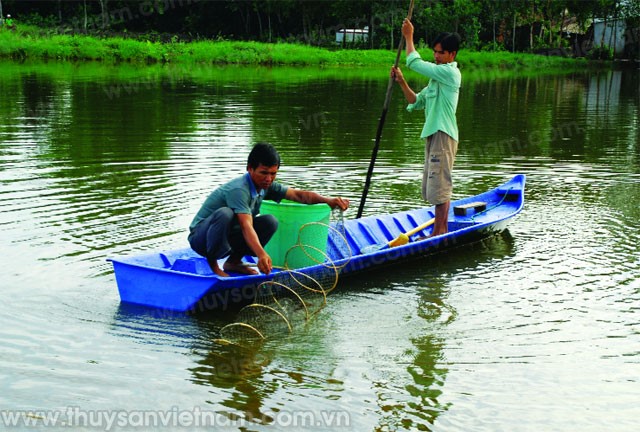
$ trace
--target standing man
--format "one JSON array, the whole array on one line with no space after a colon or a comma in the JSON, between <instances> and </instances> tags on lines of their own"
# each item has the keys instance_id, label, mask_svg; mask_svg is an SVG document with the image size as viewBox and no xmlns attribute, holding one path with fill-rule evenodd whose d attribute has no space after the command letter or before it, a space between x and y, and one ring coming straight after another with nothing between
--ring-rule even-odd
<instances>
[{"instance_id":1,"label":"standing man","mask_svg":"<svg viewBox=\"0 0 640 432\"><path fill-rule=\"evenodd\" d=\"M246 274L258 274L255 270L242 263L243 256L252 255L258 258L257 268L266 275L272 271L272 260L263 248L277 230L278 222L273 215L258 215L263 198L279 202L284 199L306 204L326 203L332 208L348 209L349 203L347 199L339 197L325 197L315 192L293 189L274 181L280 166L280 157L276 149L269 143L258 143L252 148L247 161L247 173L219 187L208 196L192 221L188 240L193 250L206 258L213 272L219 276L228 277L228 271ZM228 256L221 270L217 260Z\"/></svg>"},{"instance_id":2,"label":"standing man","mask_svg":"<svg viewBox=\"0 0 640 432\"><path fill-rule=\"evenodd\" d=\"M404 19L402 33L406 41L406 65L411 69L430 78L429 84L417 95L407 84L399 68L392 66L391 75L400 86L409 104L407 109L410 113L415 109L424 109L426 118L420 137L425 140L425 160L422 183L422 197L435 206L435 221L432 236L442 235L448 232L448 216L453 186L452 181L452 170L458 146L458 132L456 113L461 82L461 74L455 61L461 38L455 33L442 33L435 40L433 46L435 63L423 61L415 49L413 39L414 28L410 20Z\"/></svg>"}]
</instances>

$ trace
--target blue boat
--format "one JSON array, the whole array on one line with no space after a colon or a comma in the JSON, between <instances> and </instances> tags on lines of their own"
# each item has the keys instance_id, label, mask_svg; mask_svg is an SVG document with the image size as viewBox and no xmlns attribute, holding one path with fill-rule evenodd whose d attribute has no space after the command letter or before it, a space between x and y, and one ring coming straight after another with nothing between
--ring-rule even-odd
<instances>
[{"instance_id":1,"label":"blue boat","mask_svg":"<svg viewBox=\"0 0 640 432\"><path fill-rule=\"evenodd\" d=\"M353 275L368 269L393 264L415 257L441 252L480 240L503 231L510 220L522 210L524 203L525 175L517 175L509 181L487 192L452 202L448 220L449 232L442 236L429 237L431 220L434 216L435 207L427 207L379 216L370 216L346 221L339 228L342 233L338 242L334 236L329 236L326 253L327 262L296 269L295 273L315 277L330 270L338 271L340 277ZM206 310L250 303L255 298L256 289L261 283L276 279L287 270L276 269L269 275L260 274L252 275L231 274L227 277L219 277L212 272L205 258L187 248L153 253L138 256L109 258L113 265L120 298L122 302L181 312ZM406 244L390 245L395 240L409 237L410 241ZM249 264L255 264L255 258L248 256L243 259ZM332 222L332 229L337 231L336 222Z\"/></svg>"}]
</instances>

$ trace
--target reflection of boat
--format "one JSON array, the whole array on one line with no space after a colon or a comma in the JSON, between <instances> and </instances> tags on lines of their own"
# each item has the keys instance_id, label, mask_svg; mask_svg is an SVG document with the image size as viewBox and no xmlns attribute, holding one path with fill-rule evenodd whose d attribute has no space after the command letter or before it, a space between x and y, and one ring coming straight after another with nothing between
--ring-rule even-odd
<instances>
[{"instance_id":1,"label":"reflection of boat","mask_svg":"<svg viewBox=\"0 0 640 432\"><path fill-rule=\"evenodd\" d=\"M391 214L344 221L344 236L349 248L330 237L327 246L327 255L331 261L331 265L319 264L297 269L298 272L314 276L337 267L342 275L355 273L371 268L394 263L413 257L438 252L470 243L504 230L509 220L522 210L524 202L525 175L517 175L503 185L484 193L452 202L449 217L449 233L441 236L416 239L404 245L387 247L387 243L404 233L410 232L434 216L434 207L427 207ZM225 307L230 304L251 302L255 294L255 289L259 284L275 277L284 271L276 269L269 275L247 275L233 274L227 278L219 277L212 272L205 259L188 248L130 257L109 258L113 265L121 301L177 311ZM429 227L414 233L417 238L428 236ZM254 257L244 257L248 263L255 263Z\"/></svg>"}]
</instances>

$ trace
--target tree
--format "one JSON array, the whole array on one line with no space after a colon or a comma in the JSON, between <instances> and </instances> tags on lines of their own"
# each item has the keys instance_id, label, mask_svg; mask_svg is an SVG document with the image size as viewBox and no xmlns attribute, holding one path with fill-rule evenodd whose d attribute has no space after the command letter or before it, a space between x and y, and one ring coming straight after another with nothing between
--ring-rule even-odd
<instances>
[{"instance_id":1,"label":"tree","mask_svg":"<svg viewBox=\"0 0 640 432\"><path fill-rule=\"evenodd\" d=\"M439 33L448 29L451 30L457 30L456 17L452 14L450 9L454 3L451 0L446 2L431 2L424 8L423 13L416 16L416 21L424 23L425 29L425 42L429 45L429 41L435 38Z\"/></svg>"},{"instance_id":2,"label":"tree","mask_svg":"<svg viewBox=\"0 0 640 432\"><path fill-rule=\"evenodd\" d=\"M76 30L127 29L133 32L190 33L199 37L213 37L220 36L231 39L258 40L274 42L280 39L318 45L331 43L336 30L345 27L363 28L368 25L370 30L368 47L396 49L400 27L409 7L409 0L223 0L216 1L188 0L85 0L81 2L0 0L0 15L4 15L4 8L11 8L10 13L33 19L33 23L59 23L63 26L72 24ZM477 49L489 41L495 48L502 44L513 51L561 43L564 17L575 17L584 31L589 21L595 18L610 20L614 16L625 18L638 16L639 1L603 0L416 0L412 21L416 28L417 42L429 43L440 31L459 31L467 47ZM148 13L141 13L143 5Z\"/></svg>"},{"instance_id":3,"label":"tree","mask_svg":"<svg viewBox=\"0 0 640 432\"><path fill-rule=\"evenodd\" d=\"M453 9L455 17L455 31L463 34L465 41L466 47L472 49L479 48L480 44L479 34L481 27L479 16L482 10L482 3L477 1L469 0L455 0L454 2ZM460 27L462 28L462 32L460 31Z\"/></svg>"}]
</instances>

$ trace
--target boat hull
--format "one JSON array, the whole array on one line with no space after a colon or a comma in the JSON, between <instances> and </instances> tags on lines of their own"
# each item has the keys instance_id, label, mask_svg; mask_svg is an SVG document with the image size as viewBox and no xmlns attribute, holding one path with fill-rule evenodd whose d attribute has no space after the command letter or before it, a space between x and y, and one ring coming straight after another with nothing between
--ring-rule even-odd
<instances>
[{"instance_id":1,"label":"boat hull","mask_svg":"<svg viewBox=\"0 0 640 432\"><path fill-rule=\"evenodd\" d=\"M452 202L449 217L449 232L443 236L429 237L429 227L415 235L419 238L401 246L385 247L388 242L405 232L409 232L434 216L435 208L429 207L380 216L374 216L344 221L344 235L329 238L327 249L330 264L324 263L295 270L313 277L328 272L339 272L341 277L355 274L373 268L390 265L421 256L438 253L478 241L503 231L513 217L523 209L524 201L525 175L518 175L499 187L484 193ZM188 248L130 257L109 258L113 265L120 298L122 302L181 312L226 308L251 302L255 298L256 288L263 282L282 276L286 270L276 269L269 275L233 275L227 278L219 277L212 272L205 259ZM465 209L478 202L485 204L480 211ZM247 256L244 261L255 264L255 258ZM379 245L378 251L370 252L366 251Z\"/></svg>"}]
</instances>

